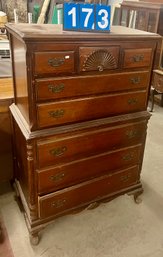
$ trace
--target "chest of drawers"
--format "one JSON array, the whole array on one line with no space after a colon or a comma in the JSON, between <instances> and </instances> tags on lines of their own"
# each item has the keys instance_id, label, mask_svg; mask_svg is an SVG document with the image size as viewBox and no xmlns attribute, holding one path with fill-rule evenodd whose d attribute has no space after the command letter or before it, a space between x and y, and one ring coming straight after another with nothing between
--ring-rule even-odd
<instances>
[{"instance_id":1,"label":"chest of drawers","mask_svg":"<svg viewBox=\"0 0 163 257\"><path fill-rule=\"evenodd\" d=\"M131 193L135 194L135 199L142 191L140 177L148 120L150 116L146 110L147 105L151 71L157 64L161 41L159 35L114 26L109 34L104 34L65 32L59 27L52 25L7 24L7 28L10 39L12 55L14 80L14 103L10 108L13 119L13 130L15 145L14 157L15 161L15 184L25 210L25 215L31 238L31 243L38 243L38 231L55 218L73 212L100 202L112 199L120 194Z\"/></svg>"}]
</instances>

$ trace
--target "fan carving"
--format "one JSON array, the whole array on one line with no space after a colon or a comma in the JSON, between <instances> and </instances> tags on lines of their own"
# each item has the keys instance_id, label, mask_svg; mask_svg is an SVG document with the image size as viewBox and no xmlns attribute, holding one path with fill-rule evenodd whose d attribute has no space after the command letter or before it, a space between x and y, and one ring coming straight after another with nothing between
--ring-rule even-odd
<instances>
[{"instance_id":1,"label":"fan carving","mask_svg":"<svg viewBox=\"0 0 163 257\"><path fill-rule=\"evenodd\" d=\"M113 55L111 53L104 49L100 49L93 52L87 57L83 65L83 71L91 70L95 70L102 71L106 69L113 69L117 68L117 64L115 59Z\"/></svg>"}]
</instances>

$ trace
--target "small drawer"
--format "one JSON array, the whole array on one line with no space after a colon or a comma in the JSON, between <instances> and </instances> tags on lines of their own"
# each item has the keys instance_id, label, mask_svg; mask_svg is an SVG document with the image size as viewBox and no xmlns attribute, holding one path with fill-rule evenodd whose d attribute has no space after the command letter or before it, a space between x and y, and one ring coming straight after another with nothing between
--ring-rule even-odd
<instances>
[{"instance_id":1,"label":"small drawer","mask_svg":"<svg viewBox=\"0 0 163 257\"><path fill-rule=\"evenodd\" d=\"M146 67L149 67L151 63L152 51L152 49L150 48L148 49L125 49L124 52L124 56L123 67L126 68Z\"/></svg>"},{"instance_id":2,"label":"small drawer","mask_svg":"<svg viewBox=\"0 0 163 257\"><path fill-rule=\"evenodd\" d=\"M77 207L83 206L92 202L97 201L101 199L109 197L111 194L115 193L115 194L132 186L136 185L139 181L139 166L134 166L127 169L118 172L114 174L107 175L87 181L82 183L50 194L38 198L39 206L39 215L41 219L61 213L73 209Z\"/></svg>"},{"instance_id":3,"label":"small drawer","mask_svg":"<svg viewBox=\"0 0 163 257\"><path fill-rule=\"evenodd\" d=\"M54 52L36 52L34 56L35 64L34 71L35 75L48 74L70 74L74 73L74 51L63 51L59 52L58 51Z\"/></svg>"},{"instance_id":4,"label":"small drawer","mask_svg":"<svg viewBox=\"0 0 163 257\"><path fill-rule=\"evenodd\" d=\"M37 142L37 165L38 169L47 167L53 165L55 165L83 158L83 157L90 156L107 151L110 151L117 148L122 147L134 145L140 143L143 139L145 135L146 129L146 121L140 121L142 122L131 123L133 124L121 125L107 128L95 129L90 130L92 131L77 133L74 135L67 135L66 137L58 138L49 137L47 140L43 139Z\"/></svg>"},{"instance_id":5,"label":"small drawer","mask_svg":"<svg viewBox=\"0 0 163 257\"><path fill-rule=\"evenodd\" d=\"M84 76L74 77L59 78L47 79L37 79L35 85L36 95L37 101L49 100L54 99L70 97L74 97L95 94L107 93L132 89L145 88L148 86L149 76L149 72L145 71L143 72L135 72L121 73L102 75L88 76L82 77Z\"/></svg>"},{"instance_id":6,"label":"small drawer","mask_svg":"<svg viewBox=\"0 0 163 257\"><path fill-rule=\"evenodd\" d=\"M55 166L52 168L44 170L38 170L38 193L43 194L55 191L78 183L99 176L101 176L111 171L112 172L117 170L123 168L135 165L139 163L141 158L140 157L142 152L142 148L141 144L136 146L130 147L114 151L102 153L103 154L96 155L68 163L62 164L64 165Z\"/></svg>"},{"instance_id":7,"label":"small drawer","mask_svg":"<svg viewBox=\"0 0 163 257\"><path fill-rule=\"evenodd\" d=\"M102 72L106 70L113 70L118 68L119 60L119 47L117 46L103 46L101 47L80 47L79 49L80 63L79 61L80 68L80 72L91 71L96 71L101 73Z\"/></svg>"},{"instance_id":8,"label":"small drawer","mask_svg":"<svg viewBox=\"0 0 163 257\"><path fill-rule=\"evenodd\" d=\"M37 117L38 127L41 128L63 124L66 124L81 121L89 120L111 116L121 114L134 112L138 111L142 111L146 109L147 94L146 91L137 91L133 92L118 94L104 95L92 97L74 99L42 104L37 104Z\"/></svg>"},{"instance_id":9,"label":"small drawer","mask_svg":"<svg viewBox=\"0 0 163 257\"><path fill-rule=\"evenodd\" d=\"M159 71L161 72L156 73L158 72L154 72L153 74L153 78L152 85L154 88L155 89L160 93L163 93L163 72Z\"/></svg>"}]
</instances>

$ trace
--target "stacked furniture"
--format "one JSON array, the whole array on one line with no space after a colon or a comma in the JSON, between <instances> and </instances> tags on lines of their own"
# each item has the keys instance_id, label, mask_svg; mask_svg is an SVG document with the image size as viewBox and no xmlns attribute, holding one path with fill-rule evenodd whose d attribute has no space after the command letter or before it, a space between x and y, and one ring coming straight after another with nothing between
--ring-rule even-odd
<instances>
[{"instance_id":1,"label":"stacked furniture","mask_svg":"<svg viewBox=\"0 0 163 257\"><path fill-rule=\"evenodd\" d=\"M159 33L157 34L163 35L163 26L162 28L163 20L163 3L157 3L157 1L153 3L151 3L140 1L124 1L121 3L120 14L119 25L130 27L132 26L133 28L142 30L150 32ZM133 23L132 21L133 18Z\"/></svg>"},{"instance_id":2,"label":"stacked furniture","mask_svg":"<svg viewBox=\"0 0 163 257\"><path fill-rule=\"evenodd\" d=\"M143 1L123 1L121 5L120 11L119 24L120 25L128 27L133 27L133 28L151 32L159 33L162 37L163 35L163 0L157 0L153 3L154 2L149 0ZM163 80L162 76L163 72L163 50L161 51L160 52L160 63L159 68L155 70L154 69L152 77L153 75L151 90L151 100L152 102L151 111L153 111L154 105L154 96L160 94L161 94L161 99L160 103L162 107L163 105Z\"/></svg>"},{"instance_id":3,"label":"stacked furniture","mask_svg":"<svg viewBox=\"0 0 163 257\"><path fill-rule=\"evenodd\" d=\"M87 207L92 208L101 202L110 200L120 195L128 193L133 194L136 201L139 194L143 191L140 178L147 128L147 123L150 116L146 110L152 68L157 68L161 41L159 35L118 26L112 27L110 33L92 33L64 32L58 25L8 24L7 29L11 44L14 80L14 103L10 108L13 120L13 127L15 171L15 185L24 207L26 220L32 244L37 244L39 240L39 232L44 226L58 217Z\"/></svg>"},{"instance_id":4,"label":"stacked furniture","mask_svg":"<svg viewBox=\"0 0 163 257\"><path fill-rule=\"evenodd\" d=\"M157 69L153 71L152 81L151 86L151 99L152 103L150 112L151 111L152 112L154 108L154 102L155 98L154 100L155 95L161 95L161 98L160 105L163 106L163 69L161 70L162 69Z\"/></svg>"}]
</instances>

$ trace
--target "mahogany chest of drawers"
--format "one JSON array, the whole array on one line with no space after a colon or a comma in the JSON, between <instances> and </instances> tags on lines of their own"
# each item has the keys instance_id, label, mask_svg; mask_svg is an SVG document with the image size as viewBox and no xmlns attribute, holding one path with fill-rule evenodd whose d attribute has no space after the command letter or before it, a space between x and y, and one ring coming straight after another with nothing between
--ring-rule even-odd
<instances>
[{"instance_id":1,"label":"mahogany chest of drawers","mask_svg":"<svg viewBox=\"0 0 163 257\"><path fill-rule=\"evenodd\" d=\"M10 39L13 65L15 101L10 108L13 119L13 131L15 144L15 184L25 210L25 215L31 238L31 243L38 243L38 231L55 218L81 209L86 207L91 208L93 204L112 199L117 196L126 193L135 194L135 200L142 191L140 177L148 120L150 116L146 111L151 73L152 68L157 66L161 41L159 35L120 27L112 27L111 32L106 34L67 32L63 32L61 28L54 25L7 24L7 28Z\"/></svg>"}]
</instances>

